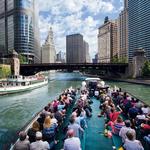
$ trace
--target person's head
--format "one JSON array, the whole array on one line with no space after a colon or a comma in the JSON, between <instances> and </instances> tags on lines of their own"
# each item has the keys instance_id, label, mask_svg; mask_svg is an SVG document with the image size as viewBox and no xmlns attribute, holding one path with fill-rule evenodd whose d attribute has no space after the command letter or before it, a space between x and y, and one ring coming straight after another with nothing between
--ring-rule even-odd
<instances>
[{"instance_id":1,"label":"person's head","mask_svg":"<svg viewBox=\"0 0 150 150\"><path fill-rule=\"evenodd\" d=\"M42 140L42 133L38 131L36 133L36 140Z\"/></svg>"},{"instance_id":2,"label":"person's head","mask_svg":"<svg viewBox=\"0 0 150 150\"><path fill-rule=\"evenodd\" d=\"M115 108L111 108L111 113L114 113L115 112Z\"/></svg>"},{"instance_id":3,"label":"person's head","mask_svg":"<svg viewBox=\"0 0 150 150\"><path fill-rule=\"evenodd\" d=\"M48 111L49 107L47 106L45 106L44 109L46 111Z\"/></svg>"},{"instance_id":4,"label":"person's head","mask_svg":"<svg viewBox=\"0 0 150 150\"><path fill-rule=\"evenodd\" d=\"M145 108L147 108L149 106L145 104L144 107Z\"/></svg>"},{"instance_id":5,"label":"person's head","mask_svg":"<svg viewBox=\"0 0 150 150\"><path fill-rule=\"evenodd\" d=\"M131 125L131 124L130 120L125 120L125 125L126 127L130 127Z\"/></svg>"},{"instance_id":6,"label":"person's head","mask_svg":"<svg viewBox=\"0 0 150 150\"><path fill-rule=\"evenodd\" d=\"M41 118L45 118L45 114L43 113L41 113L40 116Z\"/></svg>"},{"instance_id":7,"label":"person's head","mask_svg":"<svg viewBox=\"0 0 150 150\"><path fill-rule=\"evenodd\" d=\"M54 119L54 114L52 112L50 115L51 120L53 117Z\"/></svg>"},{"instance_id":8,"label":"person's head","mask_svg":"<svg viewBox=\"0 0 150 150\"><path fill-rule=\"evenodd\" d=\"M123 121L121 117L119 115L117 118L117 122L120 123L124 122Z\"/></svg>"},{"instance_id":9,"label":"person's head","mask_svg":"<svg viewBox=\"0 0 150 150\"><path fill-rule=\"evenodd\" d=\"M134 137L134 134L130 131L129 130L126 134L127 138L131 141L133 141Z\"/></svg>"},{"instance_id":10,"label":"person's head","mask_svg":"<svg viewBox=\"0 0 150 150\"><path fill-rule=\"evenodd\" d=\"M34 131L39 131L40 127L39 123L36 121L32 124L32 129L36 130Z\"/></svg>"},{"instance_id":11,"label":"person's head","mask_svg":"<svg viewBox=\"0 0 150 150\"><path fill-rule=\"evenodd\" d=\"M73 117L71 117L69 121L70 121L71 125L72 124L75 122L75 118Z\"/></svg>"},{"instance_id":12,"label":"person's head","mask_svg":"<svg viewBox=\"0 0 150 150\"><path fill-rule=\"evenodd\" d=\"M27 135L26 132L22 131L19 133L19 137L20 141L24 141L25 140Z\"/></svg>"},{"instance_id":13,"label":"person's head","mask_svg":"<svg viewBox=\"0 0 150 150\"><path fill-rule=\"evenodd\" d=\"M75 134L73 129L69 129L67 132L67 135L69 138L74 137L74 133Z\"/></svg>"},{"instance_id":14,"label":"person's head","mask_svg":"<svg viewBox=\"0 0 150 150\"><path fill-rule=\"evenodd\" d=\"M51 125L51 120L49 116L47 116L44 121L43 127L45 128L49 128Z\"/></svg>"}]
</instances>

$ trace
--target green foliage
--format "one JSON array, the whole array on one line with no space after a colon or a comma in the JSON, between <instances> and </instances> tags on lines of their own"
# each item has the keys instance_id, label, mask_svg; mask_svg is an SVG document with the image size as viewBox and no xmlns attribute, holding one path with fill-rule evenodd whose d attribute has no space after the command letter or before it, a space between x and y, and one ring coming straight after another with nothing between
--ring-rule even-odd
<instances>
[{"instance_id":1,"label":"green foliage","mask_svg":"<svg viewBox=\"0 0 150 150\"><path fill-rule=\"evenodd\" d=\"M120 57L120 58L117 56L115 56L113 57L111 62L114 63L127 63L127 57Z\"/></svg>"},{"instance_id":2,"label":"green foliage","mask_svg":"<svg viewBox=\"0 0 150 150\"><path fill-rule=\"evenodd\" d=\"M142 69L142 75L145 76L150 76L150 61L145 61L144 65Z\"/></svg>"},{"instance_id":3,"label":"green foliage","mask_svg":"<svg viewBox=\"0 0 150 150\"><path fill-rule=\"evenodd\" d=\"M20 64L26 64L27 63L26 58L26 57L20 54L19 55Z\"/></svg>"},{"instance_id":4,"label":"green foliage","mask_svg":"<svg viewBox=\"0 0 150 150\"><path fill-rule=\"evenodd\" d=\"M5 78L10 75L11 75L11 67L8 65L0 65L0 78Z\"/></svg>"}]
</instances>

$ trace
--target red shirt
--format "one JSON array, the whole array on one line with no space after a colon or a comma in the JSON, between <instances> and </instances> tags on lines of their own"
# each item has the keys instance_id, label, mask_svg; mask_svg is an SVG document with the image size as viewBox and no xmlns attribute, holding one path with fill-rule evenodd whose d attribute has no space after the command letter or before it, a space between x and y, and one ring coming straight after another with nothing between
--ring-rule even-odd
<instances>
[{"instance_id":1,"label":"red shirt","mask_svg":"<svg viewBox=\"0 0 150 150\"><path fill-rule=\"evenodd\" d=\"M146 130L150 130L150 125L146 124L143 124L142 128Z\"/></svg>"},{"instance_id":2,"label":"red shirt","mask_svg":"<svg viewBox=\"0 0 150 150\"><path fill-rule=\"evenodd\" d=\"M121 113L121 111L117 112L110 113L110 120L113 122L116 120Z\"/></svg>"}]
</instances>

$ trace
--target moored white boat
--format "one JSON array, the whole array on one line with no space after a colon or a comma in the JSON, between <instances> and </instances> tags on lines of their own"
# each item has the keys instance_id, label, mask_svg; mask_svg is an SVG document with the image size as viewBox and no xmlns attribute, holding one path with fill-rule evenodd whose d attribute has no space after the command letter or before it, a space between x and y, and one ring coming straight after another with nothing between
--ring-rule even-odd
<instances>
[{"instance_id":1,"label":"moored white boat","mask_svg":"<svg viewBox=\"0 0 150 150\"><path fill-rule=\"evenodd\" d=\"M5 80L0 81L0 95L10 94L15 93L21 92L34 89L45 85L48 84L48 78L42 75L37 75L33 76L26 77L22 76L11 76L9 77Z\"/></svg>"}]
</instances>

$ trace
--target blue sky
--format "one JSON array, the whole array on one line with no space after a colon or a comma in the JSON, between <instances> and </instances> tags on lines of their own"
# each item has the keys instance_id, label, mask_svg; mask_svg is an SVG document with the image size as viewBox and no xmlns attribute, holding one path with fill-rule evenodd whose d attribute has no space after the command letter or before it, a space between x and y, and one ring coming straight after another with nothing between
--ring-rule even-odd
<instances>
[{"instance_id":1,"label":"blue sky","mask_svg":"<svg viewBox=\"0 0 150 150\"><path fill-rule=\"evenodd\" d=\"M92 58L97 51L97 41L98 27L103 24L103 23L105 16L108 16L110 20L112 19L116 19L123 8L123 0L38 0L39 6L39 11L40 17L39 21L41 40L41 44L45 42L44 41L48 33L49 27L52 26L54 34L54 40L57 53L60 50L65 52L66 50L66 35L77 33L81 33L84 37L85 40L89 43L90 53L90 54Z\"/></svg>"}]
</instances>

